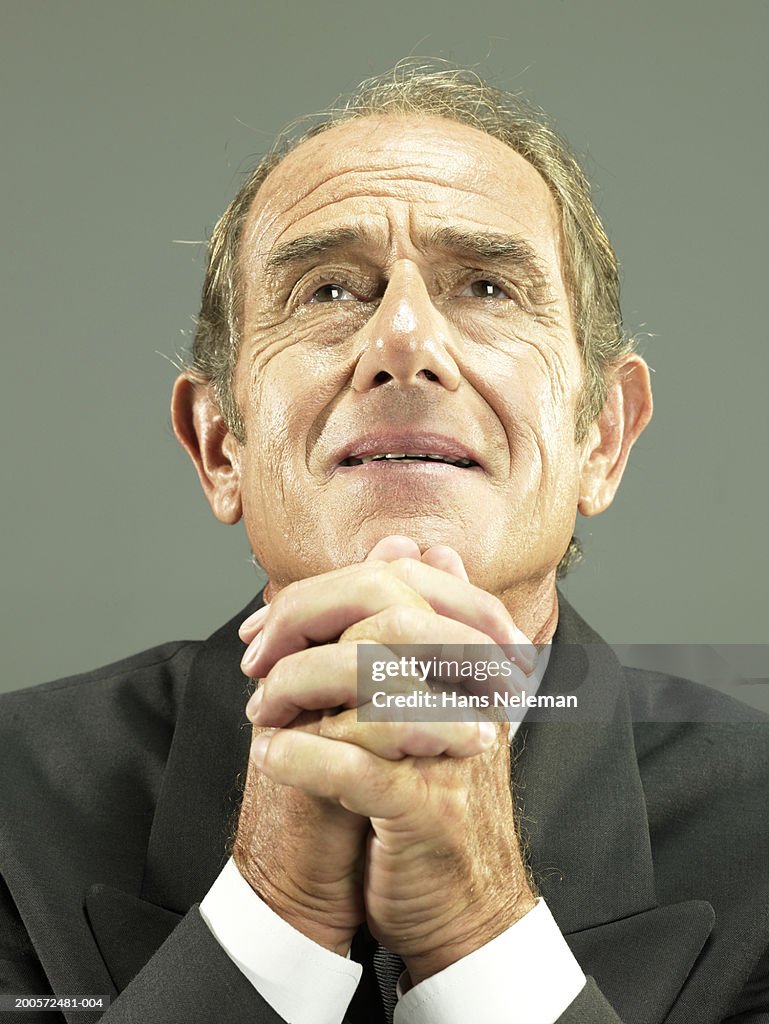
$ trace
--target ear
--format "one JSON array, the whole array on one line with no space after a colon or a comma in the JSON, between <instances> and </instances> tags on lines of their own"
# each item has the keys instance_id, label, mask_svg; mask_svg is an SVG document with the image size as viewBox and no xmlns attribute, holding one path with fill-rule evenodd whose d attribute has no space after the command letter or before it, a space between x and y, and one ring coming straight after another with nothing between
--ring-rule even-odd
<instances>
[{"instance_id":1,"label":"ear","mask_svg":"<svg viewBox=\"0 0 769 1024\"><path fill-rule=\"evenodd\" d=\"M644 360L637 354L629 354L613 372L612 380L603 409L591 427L583 444L582 469L580 480L579 512L586 516L596 515L609 507L620 484L631 448L651 419L653 408L649 369Z\"/></svg>"},{"instance_id":2,"label":"ear","mask_svg":"<svg viewBox=\"0 0 769 1024\"><path fill-rule=\"evenodd\" d=\"M238 522L242 514L241 491L240 446L228 429L208 386L194 383L182 374L176 380L173 391L171 407L172 423L175 435L192 460L213 513L219 521L230 525Z\"/></svg>"}]
</instances>

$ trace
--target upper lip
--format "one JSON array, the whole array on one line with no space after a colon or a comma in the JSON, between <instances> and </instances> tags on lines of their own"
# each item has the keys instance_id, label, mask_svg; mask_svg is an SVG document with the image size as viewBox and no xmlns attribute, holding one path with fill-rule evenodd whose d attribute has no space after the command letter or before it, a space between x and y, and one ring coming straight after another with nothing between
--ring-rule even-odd
<instances>
[{"instance_id":1,"label":"upper lip","mask_svg":"<svg viewBox=\"0 0 769 1024\"><path fill-rule=\"evenodd\" d=\"M402 430L388 431L368 433L347 442L336 451L333 461L337 467L346 459L383 454L437 455L452 459L467 459L482 465L477 453L455 437L431 432Z\"/></svg>"}]
</instances>

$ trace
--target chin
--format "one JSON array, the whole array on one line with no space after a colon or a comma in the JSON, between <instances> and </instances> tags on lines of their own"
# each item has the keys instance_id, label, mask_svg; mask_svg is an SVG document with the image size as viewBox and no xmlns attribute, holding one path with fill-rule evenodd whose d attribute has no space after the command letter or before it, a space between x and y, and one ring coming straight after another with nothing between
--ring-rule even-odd
<instances>
[{"instance_id":1,"label":"chin","mask_svg":"<svg viewBox=\"0 0 769 1024\"><path fill-rule=\"evenodd\" d=\"M395 535L408 537L416 543L422 552L437 544L448 545L457 551L463 559L468 549L468 537L459 524L429 517L399 518L387 517L364 523L356 532L354 544L361 549L362 553L357 560L362 560L377 543L386 537Z\"/></svg>"}]
</instances>

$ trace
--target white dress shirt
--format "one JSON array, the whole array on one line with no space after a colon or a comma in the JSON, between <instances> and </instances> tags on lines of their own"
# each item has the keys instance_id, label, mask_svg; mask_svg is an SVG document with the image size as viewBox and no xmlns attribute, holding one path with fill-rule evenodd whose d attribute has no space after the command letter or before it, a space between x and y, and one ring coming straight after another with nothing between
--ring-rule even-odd
<instances>
[{"instance_id":1,"label":"white dress shirt","mask_svg":"<svg viewBox=\"0 0 769 1024\"><path fill-rule=\"evenodd\" d=\"M404 992L405 974L399 984L394 1024L465 1024L469 1018L480 1024L497 1024L501 1020L515 1020L517 1024L553 1024L580 992L586 980L543 899L538 899L534 908L505 932L472 953ZM362 966L319 945L278 916L256 895L230 858L200 905L200 913L220 945L262 996L288 1024L340 1024L362 975ZM526 690L535 695L549 661L550 646L542 649ZM521 722L510 720L511 739Z\"/></svg>"}]
</instances>

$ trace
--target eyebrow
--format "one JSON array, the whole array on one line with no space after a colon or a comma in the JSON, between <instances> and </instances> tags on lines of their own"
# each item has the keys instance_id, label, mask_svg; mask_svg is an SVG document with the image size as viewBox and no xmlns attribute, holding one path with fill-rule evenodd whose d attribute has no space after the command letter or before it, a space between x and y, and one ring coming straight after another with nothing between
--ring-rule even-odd
<instances>
[{"instance_id":1,"label":"eyebrow","mask_svg":"<svg viewBox=\"0 0 769 1024\"><path fill-rule=\"evenodd\" d=\"M517 236L494 232L470 231L450 226L433 229L425 239L427 246L444 250L478 263L504 263L525 271L533 283L547 283L548 276L543 264L533 247L525 240Z\"/></svg>"},{"instance_id":2,"label":"eyebrow","mask_svg":"<svg viewBox=\"0 0 769 1024\"><path fill-rule=\"evenodd\" d=\"M339 228L300 237L274 247L266 259L266 270L271 271L305 263L311 260L354 243L361 243L368 240L367 235L358 229L348 228Z\"/></svg>"},{"instance_id":3,"label":"eyebrow","mask_svg":"<svg viewBox=\"0 0 769 1024\"><path fill-rule=\"evenodd\" d=\"M504 233L467 230L451 226L445 226L429 230L420 241L420 248L441 250L478 263L505 263L525 272L534 285L545 285L549 279L542 263L533 247L522 238ZM268 272L298 266L351 245L373 244L369 232L358 228L337 228L300 237L274 247L267 257L265 265Z\"/></svg>"}]
</instances>

